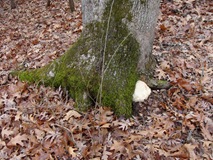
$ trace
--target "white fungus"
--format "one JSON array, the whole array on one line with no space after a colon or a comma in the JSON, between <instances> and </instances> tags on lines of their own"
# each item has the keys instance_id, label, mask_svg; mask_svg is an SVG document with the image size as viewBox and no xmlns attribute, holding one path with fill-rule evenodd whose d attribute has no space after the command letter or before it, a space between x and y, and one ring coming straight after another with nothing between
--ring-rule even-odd
<instances>
[{"instance_id":1,"label":"white fungus","mask_svg":"<svg viewBox=\"0 0 213 160\"><path fill-rule=\"evenodd\" d=\"M139 79L136 83L134 92L133 97L133 101L136 102L142 102L146 99L148 98L151 93L151 89L148 87L146 83L140 80Z\"/></svg>"}]
</instances>

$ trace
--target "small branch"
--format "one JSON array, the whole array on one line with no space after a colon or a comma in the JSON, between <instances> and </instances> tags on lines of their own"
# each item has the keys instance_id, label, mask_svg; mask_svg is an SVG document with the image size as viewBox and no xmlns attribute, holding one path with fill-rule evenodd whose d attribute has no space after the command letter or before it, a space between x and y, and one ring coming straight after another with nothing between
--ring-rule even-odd
<instances>
[{"instance_id":1,"label":"small branch","mask_svg":"<svg viewBox=\"0 0 213 160\"><path fill-rule=\"evenodd\" d=\"M104 75L107 70L112 60L118 51L119 49L127 38L129 37L131 33L129 33L122 41L116 49L109 61L106 68L105 67L104 73Z\"/></svg>"},{"instance_id":2,"label":"small branch","mask_svg":"<svg viewBox=\"0 0 213 160\"><path fill-rule=\"evenodd\" d=\"M67 128L58 124L53 124L56 126L61 128L66 131L70 134L70 137L73 143L76 145L76 141L75 140L72 132Z\"/></svg>"},{"instance_id":3,"label":"small branch","mask_svg":"<svg viewBox=\"0 0 213 160\"><path fill-rule=\"evenodd\" d=\"M145 82L152 90L167 89L169 89L172 85L169 81L165 80L161 80L153 78L152 78L142 75L141 78L141 80Z\"/></svg>"},{"instance_id":4,"label":"small branch","mask_svg":"<svg viewBox=\"0 0 213 160\"><path fill-rule=\"evenodd\" d=\"M106 51L108 36L109 29L111 16L112 12L113 4L114 4L114 0L113 0L111 6L108 20L107 25L105 40L104 48L103 53L102 69L101 76L101 80L100 85L99 92L97 96L97 101L98 99L98 95L99 97L99 104L101 104L102 92L103 82L104 76L104 72L105 68L104 67L105 61Z\"/></svg>"}]
</instances>

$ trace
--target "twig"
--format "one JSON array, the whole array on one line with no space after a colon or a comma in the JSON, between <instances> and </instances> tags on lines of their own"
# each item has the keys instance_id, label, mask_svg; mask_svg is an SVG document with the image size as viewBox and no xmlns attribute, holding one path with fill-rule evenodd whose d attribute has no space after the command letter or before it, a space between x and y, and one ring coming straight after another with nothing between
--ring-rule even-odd
<instances>
[{"instance_id":1,"label":"twig","mask_svg":"<svg viewBox=\"0 0 213 160\"><path fill-rule=\"evenodd\" d=\"M70 137L73 143L76 145L76 141L75 140L72 132L67 128L58 124L54 124L54 125L63 129L68 132L71 136Z\"/></svg>"},{"instance_id":2,"label":"twig","mask_svg":"<svg viewBox=\"0 0 213 160\"><path fill-rule=\"evenodd\" d=\"M107 70L111 62L115 55L118 51L119 49L127 38L129 37L131 33L129 33L122 41L116 49L109 61L106 68L105 67L104 73L104 75Z\"/></svg>"},{"instance_id":3,"label":"twig","mask_svg":"<svg viewBox=\"0 0 213 160\"><path fill-rule=\"evenodd\" d=\"M104 73L105 67L104 69L105 59L106 51L108 36L109 29L111 16L112 12L113 4L114 4L114 0L113 0L111 6L108 20L107 25L105 40L103 54L102 69L101 76L101 80L100 85L99 92L97 96L97 101L98 99L98 95L99 97L99 103L101 104L102 93L103 81L104 77Z\"/></svg>"}]
</instances>

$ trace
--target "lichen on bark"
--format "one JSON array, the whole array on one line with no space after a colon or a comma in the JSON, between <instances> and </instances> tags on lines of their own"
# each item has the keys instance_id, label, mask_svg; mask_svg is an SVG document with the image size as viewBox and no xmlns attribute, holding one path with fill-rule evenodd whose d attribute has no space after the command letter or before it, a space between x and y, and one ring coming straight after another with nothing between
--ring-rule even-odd
<instances>
[{"instance_id":1,"label":"lichen on bark","mask_svg":"<svg viewBox=\"0 0 213 160\"><path fill-rule=\"evenodd\" d=\"M116 1L109 0L103 13L102 21L94 21L91 23L86 25L84 30L81 36L75 44L61 57L45 67L33 70L24 71L18 72L19 78L30 82L39 82L56 88L60 86L69 91L70 96L74 99L76 107L80 109L85 109L96 104L95 102L102 103L98 105L112 107L117 115L121 115L130 116L132 113L132 96L135 84L139 77L137 70L137 66L140 53L140 47L138 42L131 33L128 28L128 26L122 21L131 21L132 17L131 13L132 3L130 0L114 0Z\"/></svg>"}]
</instances>

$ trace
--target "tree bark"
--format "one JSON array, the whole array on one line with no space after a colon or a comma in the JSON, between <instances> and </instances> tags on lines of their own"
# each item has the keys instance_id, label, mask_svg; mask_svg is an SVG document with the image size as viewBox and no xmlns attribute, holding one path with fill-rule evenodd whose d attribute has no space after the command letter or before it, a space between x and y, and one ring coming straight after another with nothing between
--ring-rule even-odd
<instances>
[{"instance_id":1,"label":"tree bark","mask_svg":"<svg viewBox=\"0 0 213 160\"><path fill-rule=\"evenodd\" d=\"M74 2L73 0L69 0L69 4L70 10L71 12L75 11L75 7ZM50 5L50 0L47 0L47 2L46 6L49 7Z\"/></svg>"},{"instance_id":2,"label":"tree bark","mask_svg":"<svg viewBox=\"0 0 213 160\"><path fill-rule=\"evenodd\" d=\"M47 2L46 6L49 7L50 5L50 0L47 0Z\"/></svg>"},{"instance_id":3,"label":"tree bark","mask_svg":"<svg viewBox=\"0 0 213 160\"><path fill-rule=\"evenodd\" d=\"M75 7L74 2L73 0L69 0L70 11L73 12L75 11Z\"/></svg>"},{"instance_id":4,"label":"tree bark","mask_svg":"<svg viewBox=\"0 0 213 160\"><path fill-rule=\"evenodd\" d=\"M45 67L31 71L24 71L19 74L20 79L32 82L39 82L56 87L62 86L68 90L71 96L75 101L75 105L80 109L84 109L90 106L100 105L112 107L117 114L120 115L130 116L132 113L132 95L134 91L135 83L139 79L141 74L149 76L154 68L154 61L151 54L152 50L152 45L154 38L154 31L159 11L160 0L89 0L82 0L83 24L84 28L81 36L77 42L60 58Z\"/></svg>"},{"instance_id":5,"label":"tree bark","mask_svg":"<svg viewBox=\"0 0 213 160\"><path fill-rule=\"evenodd\" d=\"M16 7L15 1L14 0L10 0L11 9L15 9Z\"/></svg>"}]
</instances>

